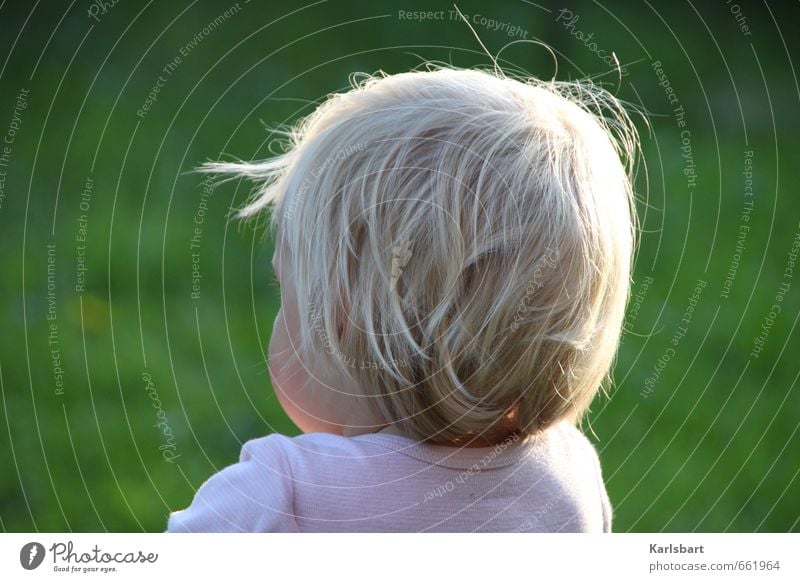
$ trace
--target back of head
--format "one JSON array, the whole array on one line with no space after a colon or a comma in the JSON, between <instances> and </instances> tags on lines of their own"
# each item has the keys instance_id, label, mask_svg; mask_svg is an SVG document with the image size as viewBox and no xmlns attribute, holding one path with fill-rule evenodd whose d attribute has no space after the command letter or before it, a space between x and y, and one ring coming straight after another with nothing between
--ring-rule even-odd
<instances>
[{"instance_id":1,"label":"back of head","mask_svg":"<svg viewBox=\"0 0 800 582\"><path fill-rule=\"evenodd\" d=\"M273 204L272 224L291 256L300 317L301 349L309 359L323 353L360 387L386 422L400 422L411 435L434 442L458 443L481 435L491 440L511 432L532 433L560 419L579 419L607 377L617 348L628 292L635 230L629 166L636 143L636 131L616 98L589 84L519 80L483 71L444 69L365 78L346 93L334 95L291 131L287 152L263 163L211 165L212 170L232 171L262 181L258 193L244 212L247 216ZM319 329L324 330L327 349L321 350Z\"/></svg>"}]
</instances>

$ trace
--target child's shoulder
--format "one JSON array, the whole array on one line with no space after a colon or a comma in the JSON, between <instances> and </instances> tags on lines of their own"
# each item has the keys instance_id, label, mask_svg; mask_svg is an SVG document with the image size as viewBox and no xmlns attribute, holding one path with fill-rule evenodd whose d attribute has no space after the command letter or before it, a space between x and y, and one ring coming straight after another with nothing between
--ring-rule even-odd
<instances>
[{"instance_id":1,"label":"child's shoulder","mask_svg":"<svg viewBox=\"0 0 800 582\"><path fill-rule=\"evenodd\" d=\"M573 424L566 421L558 423L552 427L553 431L557 433L561 442L592 455L596 457L596 449L585 433Z\"/></svg>"},{"instance_id":2,"label":"child's shoulder","mask_svg":"<svg viewBox=\"0 0 800 582\"><path fill-rule=\"evenodd\" d=\"M385 460L388 451L380 445L382 439L381 435L368 435L349 437L327 433L316 432L292 436L288 436L276 433L247 441L242 448L240 461L280 458L289 470L298 471L311 469L317 473L325 467L336 468L349 461Z\"/></svg>"},{"instance_id":3,"label":"child's shoulder","mask_svg":"<svg viewBox=\"0 0 800 582\"><path fill-rule=\"evenodd\" d=\"M598 468L600 463L597 449L584 432L570 422L562 421L548 428L545 432L547 436L542 447L544 455L555 461L574 466L578 464L590 467L594 469Z\"/></svg>"},{"instance_id":4,"label":"child's shoulder","mask_svg":"<svg viewBox=\"0 0 800 582\"><path fill-rule=\"evenodd\" d=\"M370 446L370 440L359 437L349 437L323 432L315 432L291 436L275 433L262 437L255 438L246 442L242 448L243 454L255 455L265 451L272 453L279 451L290 457L302 456L308 454L337 456L343 454L355 452Z\"/></svg>"}]
</instances>

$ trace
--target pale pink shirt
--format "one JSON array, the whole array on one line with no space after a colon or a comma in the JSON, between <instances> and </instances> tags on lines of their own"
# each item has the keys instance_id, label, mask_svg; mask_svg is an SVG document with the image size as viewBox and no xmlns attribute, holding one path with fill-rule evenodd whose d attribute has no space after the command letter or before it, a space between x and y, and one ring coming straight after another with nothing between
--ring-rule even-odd
<instances>
[{"instance_id":1,"label":"pale pink shirt","mask_svg":"<svg viewBox=\"0 0 800 582\"><path fill-rule=\"evenodd\" d=\"M313 433L292 437L274 434L244 443L239 462L215 474L202 485L189 508L170 514L167 531L174 532L607 532L611 531L611 510L595 448L577 428L563 421L536 435L483 448L457 448L420 443L404 437L379 432L350 438L323 433Z\"/></svg>"}]
</instances>

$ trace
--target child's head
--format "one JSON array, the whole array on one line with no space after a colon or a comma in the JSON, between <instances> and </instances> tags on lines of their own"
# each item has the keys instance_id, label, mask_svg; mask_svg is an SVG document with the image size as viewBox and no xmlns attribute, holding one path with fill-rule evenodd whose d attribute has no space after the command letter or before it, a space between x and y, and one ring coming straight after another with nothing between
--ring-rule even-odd
<instances>
[{"instance_id":1,"label":"child's head","mask_svg":"<svg viewBox=\"0 0 800 582\"><path fill-rule=\"evenodd\" d=\"M481 436L493 442L512 432L533 433L560 419L576 420L584 413L608 374L617 348L628 292L635 233L630 174L637 133L618 101L602 89L586 84L514 80L487 71L444 69L366 78L347 93L333 95L291 131L286 152L264 162L207 165L211 171L231 172L260 181L260 188L243 214L252 215L271 205L283 301L272 339L270 362L274 385L288 411L302 429L356 434L395 422L410 436L435 442L460 443Z\"/></svg>"}]
</instances>

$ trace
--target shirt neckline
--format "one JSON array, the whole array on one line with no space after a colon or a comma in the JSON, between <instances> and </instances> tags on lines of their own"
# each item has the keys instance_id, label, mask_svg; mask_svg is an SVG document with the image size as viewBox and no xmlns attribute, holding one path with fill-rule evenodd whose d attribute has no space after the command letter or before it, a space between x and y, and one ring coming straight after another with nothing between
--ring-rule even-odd
<instances>
[{"instance_id":1,"label":"shirt neckline","mask_svg":"<svg viewBox=\"0 0 800 582\"><path fill-rule=\"evenodd\" d=\"M391 450L430 464L458 469L467 469L475 467L481 470L499 468L514 464L529 454L531 450L547 437L547 430L537 434L524 437L510 438L496 445L485 447L456 447L420 442L405 436L383 433L372 433L356 436L355 439L369 442L383 448Z\"/></svg>"}]
</instances>

